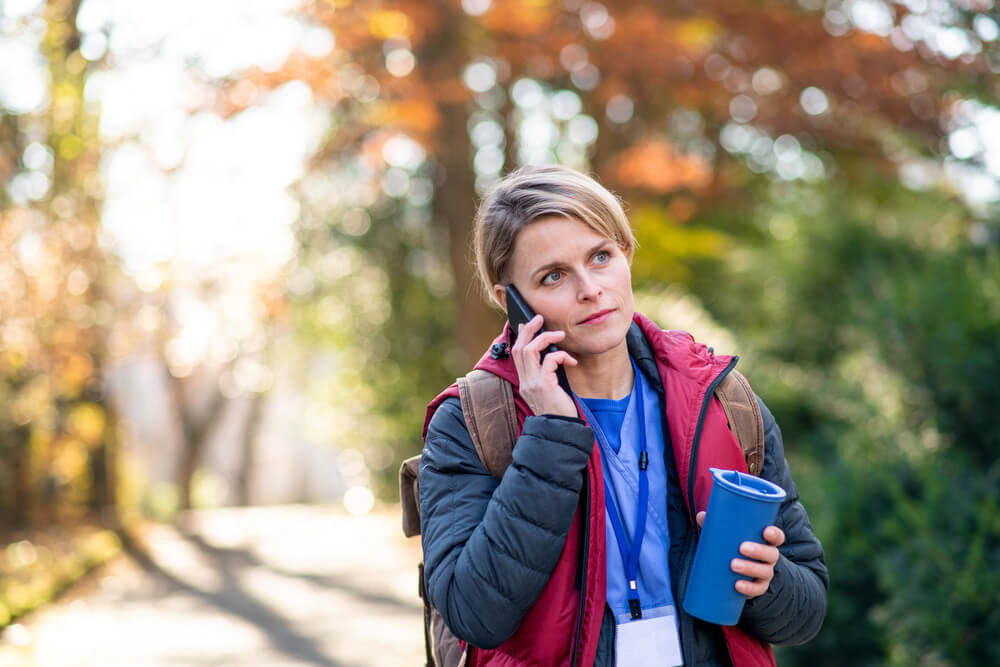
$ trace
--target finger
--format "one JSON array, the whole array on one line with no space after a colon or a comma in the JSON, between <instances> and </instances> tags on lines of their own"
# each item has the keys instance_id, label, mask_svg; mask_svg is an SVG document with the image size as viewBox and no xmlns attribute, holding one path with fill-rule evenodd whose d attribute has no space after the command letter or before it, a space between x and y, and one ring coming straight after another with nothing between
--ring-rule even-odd
<instances>
[{"instance_id":1,"label":"finger","mask_svg":"<svg viewBox=\"0 0 1000 667\"><path fill-rule=\"evenodd\" d=\"M515 343L510 349L510 353L519 377L522 382L525 378L525 368L523 350L523 346L521 343L523 339L521 335L525 326L522 323L518 328L518 335Z\"/></svg>"},{"instance_id":2,"label":"finger","mask_svg":"<svg viewBox=\"0 0 1000 667\"><path fill-rule=\"evenodd\" d=\"M524 371L527 370L527 359L525 351L526 346L530 343L535 333L541 325L541 316L537 315L526 323L518 324L518 329L517 336L513 345L510 350L511 355L514 361L520 378L525 379Z\"/></svg>"},{"instance_id":3,"label":"finger","mask_svg":"<svg viewBox=\"0 0 1000 667\"><path fill-rule=\"evenodd\" d=\"M560 330L554 331L545 331L538 334L535 338L530 341L525 343L524 348L526 354L538 355L550 345L557 343L565 338L565 332Z\"/></svg>"},{"instance_id":4,"label":"finger","mask_svg":"<svg viewBox=\"0 0 1000 667\"><path fill-rule=\"evenodd\" d=\"M735 584L735 589L740 593L744 595L748 598L753 598L758 597L766 593L769 587L769 582L738 580Z\"/></svg>"},{"instance_id":5,"label":"finger","mask_svg":"<svg viewBox=\"0 0 1000 667\"><path fill-rule=\"evenodd\" d=\"M705 511L701 511L697 513L696 518L699 527L702 527L705 519L706 513Z\"/></svg>"},{"instance_id":6,"label":"finger","mask_svg":"<svg viewBox=\"0 0 1000 667\"><path fill-rule=\"evenodd\" d=\"M778 561L780 551L776 547L748 541L740 544L739 553L746 557L772 565Z\"/></svg>"},{"instance_id":7,"label":"finger","mask_svg":"<svg viewBox=\"0 0 1000 667\"><path fill-rule=\"evenodd\" d=\"M542 362L541 371L543 375L554 374L558 365L576 366L578 361L565 351L559 351L546 355Z\"/></svg>"},{"instance_id":8,"label":"finger","mask_svg":"<svg viewBox=\"0 0 1000 667\"><path fill-rule=\"evenodd\" d=\"M529 343L542 326L543 320L541 315L537 314L527 322L518 326L517 338L511 350L522 348Z\"/></svg>"},{"instance_id":9,"label":"finger","mask_svg":"<svg viewBox=\"0 0 1000 667\"><path fill-rule=\"evenodd\" d=\"M771 525L764 529L763 536L767 543L775 547L780 546L785 543L785 534L779 527Z\"/></svg>"},{"instance_id":10,"label":"finger","mask_svg":"<svg viewBox=\"0 0 1000 667\"><path fill-rule=\"evenodd\" d=\"M544 349L565 337L565 333L561 331L555 332L544 332L540 334L532 341L513 351L512 356L515 362L515 366L518 370L519 376L522 380L535 377L537 373L554 372L554 367L544 371L541 367ZM576 360L569 356L563 357L557 354L556 359L573 359L568 365L576 365ZM545 359L549 359L550 355L545 355Z\"/></svg>"},{"instance_id":11,"label":"finger","mask_svg":"<svg viewBox=\"0 0 1000 667\"><path fill-rule=\"evenodd\" d=\"M764 581L769 582L773 577L773 565L744 559L734 558L731 562L731 570L735 573L748 577L754 580Z\"/></svg>"}]
</instances>

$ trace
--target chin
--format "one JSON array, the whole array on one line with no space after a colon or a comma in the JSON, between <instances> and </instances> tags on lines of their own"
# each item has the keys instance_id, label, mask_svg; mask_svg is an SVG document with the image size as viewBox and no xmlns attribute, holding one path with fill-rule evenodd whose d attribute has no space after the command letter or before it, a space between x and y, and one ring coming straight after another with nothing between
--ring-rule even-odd
<instances>
[{"instance_id":1,"label":"chin","mask_svg":"<svg viewBox=\"0 0 1000 667\"><path fill-rule=\"evenodd\" d=\"M627 328L624 331L604 332L580 338L573 342L573 350L570 352L576 356L594 356L603 354L616 349L625 343ZM569 345L565 348L569 351Z\"/></svg>"}]
</instances>

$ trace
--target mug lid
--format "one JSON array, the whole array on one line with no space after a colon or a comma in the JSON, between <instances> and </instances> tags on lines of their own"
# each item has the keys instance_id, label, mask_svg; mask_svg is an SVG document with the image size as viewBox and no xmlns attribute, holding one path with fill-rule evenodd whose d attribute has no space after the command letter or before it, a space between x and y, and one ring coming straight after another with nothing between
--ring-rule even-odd
<instances>
[{"instance_id":1,"label":"mug lid","mask_svg":"<svg viewBox=\"0 0 1000 667\"><path fill-rule=\"evenodd\" d=\"M763 478L738 471L715 468L709 468L715 484L719 484L734 493L761 501L768 502L782 502L787 494L781 487Z\"/></svg>"}]
</instances>

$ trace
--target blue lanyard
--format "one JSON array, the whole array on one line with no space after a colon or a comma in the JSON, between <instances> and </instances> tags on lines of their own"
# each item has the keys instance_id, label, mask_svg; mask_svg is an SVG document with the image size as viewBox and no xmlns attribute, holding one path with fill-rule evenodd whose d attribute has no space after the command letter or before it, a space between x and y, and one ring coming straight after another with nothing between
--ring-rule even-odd
<instances>
[{"instance_id":1,"label":"blue lanyard","mask_svg":"<svg viewBox=\"0 0 1000 667\"><path fill-rule=\"evenodd\" d=\"M639 431L639 455L638 459L639 493L634 532L631 540L632 548L629 547L629 541L614 496L605 478L604 483L606 504L610 506L608 513L625 568L625 574L628 585L627 595L630 612L632 619L640 619L642 615L638 594L637 580L639 556L644 536L647 516L649 485L647 474L648 460L644 411L644 395L638 369L632 360L635 378ZM604 449L610 449L610 445L599 423L584 401L580 400L578 404L595 433L602 447L602 456Z\"/></svg>"}]
</instances>

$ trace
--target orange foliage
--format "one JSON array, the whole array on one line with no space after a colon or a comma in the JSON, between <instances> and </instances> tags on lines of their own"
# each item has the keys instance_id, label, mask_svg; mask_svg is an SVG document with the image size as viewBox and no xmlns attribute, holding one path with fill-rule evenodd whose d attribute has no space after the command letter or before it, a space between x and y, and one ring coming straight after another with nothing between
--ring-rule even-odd
<instances>
[{"instance_id":1,"label":"orange foliage","mask_svg":"<svg viewBox=\"0 0 1000 667\"><path fill-rule=\"evenodd\" d=\"M377 80L381 90L371 109L351 119L361 134L392 126L417 135L434 156L438 147L453 145L462 133L460 124L439 122L440 109L472 99L461 83L462 69L476 57L489 57L500 64L499 80L505 84L527 75L544 80L553 87L566 87L568 74L560 60L562 48L572 43L583 46L586 60L600 71L600 85L580 92L587 105L602 107L613 94L628 95L634 103L639 127L660 127L677 106L696 110L704 120L704 134L711 139L730 118L730 101L738 94L750 95L757 108L753 123L770 134L810 135L818 141L870 152L876 144L877 127L896 126L934 143L940 135L941 97L934 94L940 83L961 71L983 73L982 57L974 65L946 61L917 49L902 53L886 38L856 30L843 37L832 36L823 25L823 14L774 0L762 3L704 0L693 5L602 1L616 27L605 39L595 39L583 25L582 4L548 0L495 0L483 16L466 15L458 0L315 0L303 10L311 19L333 31L339 50L325 62L289 63L277 76L262 77L261 86L297 78L308 82L320 99L335 107L348 96L336 82L338 68L349 62L360 72ZM660 192L705 182L708 167L696 158L677 156L667 147L635 146L645 140L641 132L629 135L627 141L600 142L593 163L600 170L611 164L644 189ZM391 76L384 65L387 40L398 39L415 54L416 68L402 79ZM910 67L923 71L929 83L923 96L901 94L887 83L893 75ZM812 85L822 89L830 101L830 112L821 116L806 115L798 101L802 90ZM782 85L763 94L750 85L755 73L766 66L778 74ZM648 174L642 164L669 164L671 168ZM617 152L632 145L634 152L618 160ZM852 122L859 114L874 122Z\"/></svg>"},{"instance_id":2,"label":"orange foliage","mask_svg":"<svg viewBox=\"0 0 1000 667\"><path fill-rule=\"evenodd\" d=\"M387 39L393 37L410 37L414 32L414 23L406 13L392 9L378 9L368 14L368 30L371 35L379 39Z\"/></svg>"},{"instance_id":3,"label":"orange foliage","mask_svg":"<svg viewBox=\"0 0 1000 667\"><path fill-rule=\"evenodd\" d=\"M672 41L692 52L703 52L715 45L723 33L722 27L710 18L691 18L676 22L672 27Z\"/></svg>"},{"instance_id":4,"label":"orange foliage","mask_svg":"<svg viewBox=\"0 0 1000 667\"><path fill-rule=\"evenodd\" d=\"M494 2L490 9L483 17L483 24L486 29L499 33L505 33L521 36L535 36L548 27L560 9L555 3L548 0L509 0L505 2Z\"/></svg>"},{"instance_id":5,"label":"orange foliage","mask_svg":"<svg viewBox=\"0 0 1000 667\"><path fill-rule=\"evenodd\" d=\"M585 26L585 4L553 0L495 0L482 16L467 15L458 0L312 0L303 13L335 34L337 51L322 61L291 61L276 75L258 74L255 84L271 86L295 78L307 81L319 98L343 113L338 136L330 141L329 152L357 150L367 136L384 130L403 131L421 142L432 157L472 154L460 109L474 111L473 96L460 82L464 68L478 57L498 63L498 80L503 87L527 75L552 88L574 88L563 48L579 44L583 62L597 67L601 80L594 89L576 87L586 111L599 120L599 138L590 156L592 166L625 186L658 195L684 189L702 191L714 177L713 190L723 192L729 179L697 156L680 154L665 138L650 139L650 134L669 126L671 113L680 107L697 112L700 135L715 143L723 126L732 120L731 101L740 94L752 99L754 112L750 123L772 136L790 134L815 147L834 146L880 158L880 128L895 127L928 146L936 146L942 134L943 86L961 76L980 80L989 74L982 56L973 62L949 61L921 46L902 52L887 38L857 30L837 38L824 26L823 11L809 11L785 1L746 2L704 0L691 4L601 1L616 27L598 40ZM601 111L612 95L627 95L635 107L634 118L622 127L610 123ZM410 48L416 67L404 77L393 77L386 68L385 53L388 48ZM801 92L812 85L822 90L829 101L828 113L807 115L800 102ZM378 82L378 99L355 95L337 77L348 68L350 78L368 77ZM927 84L922 89L898 83L901 71L919 71ZM779 83L762 86L753 78L766 67ZM509 114L509 100L497 111ZM688 211L678 203L679 219Z\"/></svg>"},{"instance_id":6,"label":"orange foliage","mask_svg":"<svg viewBox=\"0 0 1000 667\"><path fill-rule=\"evenodd\" d=\"M878 53L894 51L894 47L885 39L873 33L859 32L853 36L852 41L863 50L869 52Z\"/></svg>"},{"instance_id":7,"label":"orange foliage","mask_svg":"<svg viewBox=\"0 0 1000 667\"><path fill-rule=\"evenodd\" d=\"M89 356L82 354L72 354L63 359L61 367L57 369L57 380L60 393L73 397L78 396L84 385L91 377L95 369Z\"/></svg>"},{"instance_id":8,"label":"orange foliage","mask_svg":"<svg viewBox=\"0 0 1000 667\"><path fill-rule=\"evenodd\" d=\"M680 223L685 223L689 221L697 211L698 207L698 202L694 197L683 195L672 198L667 207L667 211L674 220Z\"/></svg>"},{"instance_id":9,"label":"orange foliage","mask_svg":"<svg viewBox=\"0 0 1000 667\"><path fill-rule=\"evenodd\" d=\"M398 102L385 102L374 105L369 114L368 119L371 124L377 126L392 126L411 131L418 134L431 134L437 129L440 122L440 115L434 100L417 98Z\"/></svg>"},{"instance_id":10,"label":"orange foliage","mask_svg":"<svg viewBox=\"0 0 1000 667\"><path fill-rule=\"evenodd\" d=\"M331 29L335 35L340 48L353 52L392 38L406 38L415 46L421 44L426 40L428 34L432 34L439 29L442 19L442 8L439 3L405 0L386 1L380 0L360 0L335 9L321 3L306 11L314 21Z\"/></svg>"},{"instance_id":11,"label":"orange foliage","mask_svg":"<svg viewBox=\"0 0 1000 667\"><path fill-rule=\"evenodd\" d=\"M680 154L669 142L661 138L655 138L636 144L622 153L618 158L614 172L618 181L626 187L644 189L659 193L665 193L680 189L701 190L711 183L711 166L703 159L697 156Z\"/></svg>"},{"instance_id":12,"label":"orange foliage","mask_svg":"<svg viewBox=\"0 0 1000 667\"><path fill-rule=\"evenodd\" d=\"M333 64L329 58L319 59L297 52L293 52L279 70L272 72L267 72L257 68L248 71L242 79L226 90L227 102L237 111L251 105L257 98L257 88L269 89L277 87L289 81L300 80L308 84L318 97L325 98L324 92L330 89L330 81L336 79ZM252 88L239 88L244 82L250 84Z\"/></svg>"}]
</instances>

